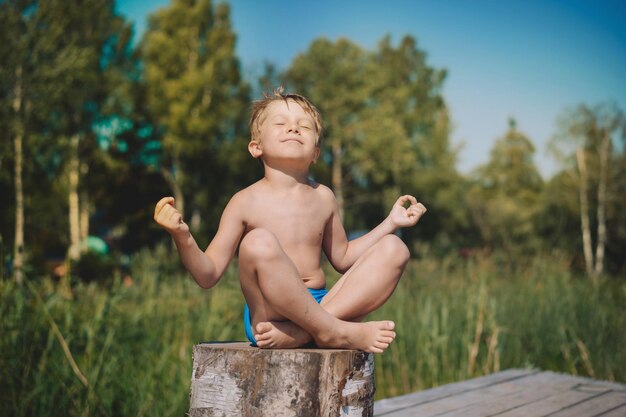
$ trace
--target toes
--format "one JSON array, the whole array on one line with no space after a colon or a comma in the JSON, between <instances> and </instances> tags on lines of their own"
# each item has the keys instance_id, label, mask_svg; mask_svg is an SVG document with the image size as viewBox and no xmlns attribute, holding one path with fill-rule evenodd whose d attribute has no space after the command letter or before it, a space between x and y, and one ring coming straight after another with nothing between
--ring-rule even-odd
<instances>
[{"instance_id":1,"label":"toes","mask_svg":"<svg viewBox=\"0 0 626 417\"><path fill-rule=\"evenodd\" d=\"M270 335L267 333L263 333L259 334L255 334L254 337L257 342L265 342L270 339Z\"/></svg>"},{"instance_id":2,"label":"toes","mask_svg":"<svg viewBox=\"0 0 626 417\"><path fill-rule=\"evenodd\" d=\"M390 344L382 341L379 341L372 347L376 350L375 353L379 353L382 352L389 347Z\"/></svg>"},{"instance_id":3,"label":"toes","mask_svg":"<svg viewBox=\"0 0 626 417\"><path fill-rule=\"evenodd\" d=\"M256 327L256 331L261 334L265 333L270 331L272 327L270 323L266 322L259 322Z\"/></svg>"},{"instance_id":4,"label":"toes","mask_svg":"<svg viewBox=\"0 0 626 417\"><path fill-rule=\"evenodd\" d=\"M367 350L367 352L374 353L382 353L383 351L384 350L378 347L374 346Z\"/></svg>"}]
</instances>

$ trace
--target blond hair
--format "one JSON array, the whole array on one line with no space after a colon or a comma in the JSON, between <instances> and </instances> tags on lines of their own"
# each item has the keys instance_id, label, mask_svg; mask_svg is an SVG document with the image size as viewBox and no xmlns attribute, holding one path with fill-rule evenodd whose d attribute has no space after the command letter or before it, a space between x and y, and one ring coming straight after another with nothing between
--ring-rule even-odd
<instances>
[{"instance_id":1,"label":"blond hair","mask_svg":"<svg viewBox=\"0 0 626 417\"><path fill-rule=\"evenodd\" d=\"M320 114L317 108L312 104L310 100L303 96L298 94L293 93L283 94L284 89L281 85L270 94L265 92L262 99L253 101L251 108L251 115L249 125L251 136L251 141L259 141L260 129L265 117L265 111L272 102L279 100L284 100L287 105L290 100L298 104L308 115L312 117L318 137L315 145L319 146L321 142L323 128Z\"/></svg>"}]
</instances>

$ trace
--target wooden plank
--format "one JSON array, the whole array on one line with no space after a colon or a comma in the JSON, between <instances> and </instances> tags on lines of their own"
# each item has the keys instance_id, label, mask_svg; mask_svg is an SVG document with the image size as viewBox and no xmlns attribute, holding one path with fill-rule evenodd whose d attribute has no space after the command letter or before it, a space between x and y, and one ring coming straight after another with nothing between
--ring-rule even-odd
<instances>
[{"instance_id":1,"label":"wooden plank","mask_svg":"<svg viewBox=\"0 0 626 417\"><path fill-rule=\"evenodd\" d=\"M624 405L613 409L593 417L622 417L626 416L626 405Z\"/></svg>"},{"instance_id":2,"label":"wooden plank","mask_svg":"<svg viewBox=\"0 0 626 417\"><path fill-rule=\"evenodd\" d=\"M626 392L617 392L613 391L600 395L596 396L588 400L571 406L551 415L551 417L581 417L596 416L606 411L609 411L626 404Z\"/></svg>"},{"instance_id":3,"label":"wooden plank","mask_svg":"<svg viewBox=\"0 0 626 417\"><path fill-rule=\"evenodd\" d=\"M456 411L481 402L487 398L491 398L514 393L517 393L529 384L538 383L543 380L553 382L559 378L558 374L548 373L537 373L530 375L526 375L522 377L499 382L476 389L459 392L453 395L421 403L421 404L386 414L383 416L394 417L401 417L414 415L427 416L441 415L447 413L453 414Z\"/></svg>"},{"instance_id":4,"label":"wooden plank","mask_svg":"<svg viewBox=\"0 0 626 417\"><path fill-rule=\"evenodd\" d=\"M539 373L539 370L529 369L511 369L485 376L433 388L419 392L407 394L387 399L376 401L374 405L374 416L384 416L391 415L390 413L396 412L436 400L453 396L460 393L476 390L486 387L504 382L524 378Z\"/></svg>"},{"instance_id":5,"label":"wooden plank","mask_svg":"<svg viewBox=\"0 0 626 417\"><path fill-rule=\"evenodd\" d=\"M494 415L501 415L505 412L525 405L539 401L551 396L562 396L578 385L578 381L572 377L551 373L544 373L539 375L524 379L524 385L520 386L518 390L500 395L486 395L482 400L476 401L459 409L440 415L450 417L455 416L474 417L478 417ZM525 415L539 415L539 413L531 414L525 413Z\"/></svg>"},{"instance_id":6,"label":"wooden plank","mask_svg":"<svg viewBox=\"0 0 626 417\"><path fill-rule=\"evenodd\" d=\"M561 393L554 394L540 400L519 406L503 413L497 415L500 417L513 417L542 416L549 415L601 395L614 391L622 391L626 390L626 385L604 381L600 381L592 380L587 378L575 377L567 375L560 375L575 383L569 391ZM550 388L546 386L546 391Z\"/></svg>"},{"instance_id":7,"label":"wooden plank","mask_svg":"<svg viewBox=\"0 0 626 417\"><path fill-rule=\"evenodd\" d=\"M626 385L612 382L595 380L563 374L525 370L510 370L488 376L442 386L424 391L378 401L374 404L374 415L382 417L447 416L480 417L484 416L515 417L538 416L587 416L626 417Z\"/></svg>"},{"instance_id":8,"label":"wooden plank","mask_svg":"<svg viewBox=\"0 0 626 417\"><path fill-rule=\"evenodd\" d=\"M498 417L516 417L539 416L546 416L563 409L582 402L596 396L601 395L601 393L596 393L584 392L572 390L563 393L557 394L535 402L524 405L498 415Z\"/></svg>"}]
</instances>

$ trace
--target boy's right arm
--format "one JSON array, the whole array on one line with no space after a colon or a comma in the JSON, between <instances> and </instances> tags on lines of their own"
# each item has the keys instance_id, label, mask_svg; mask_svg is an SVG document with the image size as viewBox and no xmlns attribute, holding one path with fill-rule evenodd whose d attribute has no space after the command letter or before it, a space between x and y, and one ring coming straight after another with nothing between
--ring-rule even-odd
<instances>
[{"instance_id":1,"label":"boy's right arm","mask_svg":"<svg viewBox=\"0 0 626 417\"><path fill-rule=\"evenodd\" d=\"M191 274L199 286L203 288L211 288L218 282L233 257L244 230L244 224L233 201L229 202L222 215L217 233L206 251L202 252L190 232L187 224L183 221L181 213L174 206L174 197L165 197L156 204L154 215L154 220L172 236L184 265Z\"/></svg>"}]
</instances>

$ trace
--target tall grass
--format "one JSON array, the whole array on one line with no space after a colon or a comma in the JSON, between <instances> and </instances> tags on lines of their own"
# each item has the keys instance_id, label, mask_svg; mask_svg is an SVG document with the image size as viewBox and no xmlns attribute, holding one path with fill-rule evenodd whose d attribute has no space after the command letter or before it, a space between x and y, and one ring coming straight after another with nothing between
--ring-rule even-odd
<instances>
[{"instance_id":1,"label":"tall grass","mask_svg":"<svg viewBox=\"0 0 626 417\"><path fill-rule=\"evenodd\" d=\"M201 290L178 266L177 258L161 247L155 253L146 252L134 258L132 286L116 276L110 288L75 283L70 294L48 279L40 279L21 288L6 280L0 282L0 416L181 416L187 411L191 369L191 349L194 344L210 340L244 340L241 321L243 301L234 266L217 287L208 291ZM595 281L573 277L559 260L538 257L515 269L482 259L459 262L420 260L410 264L398 288L387 304L371 318L390 318L397 322L398 337L386 353L376 356L377 399L387 397L513 367L535 367L617 381L626 380L625 316L626 288L624 281L607 279Z\"/></svg>"},{"instance_id":2,"label":"tall grass","mask_svg":"<svg viewBox=\"0 0 626 417\"><path fill-rule=\"evenodd\" d=\"M537 257L517 267L504 266L487 259L480 259L454 264L429 260L412 263L391 299L372 317L396 319L398 335L388 353L377 356L377 398L383 398L515 367L532 367L609 380L626 381L626 375L626 293L626 281L607 278L595 281L573 276L558 258Z\"/></svg>"},{"instance_id":3,"label":"tall grass","mask_svg":"<svg viewBox=\"0 0 626 417\"><path fill-rule=\"evenodd\" d=\"M162 259L173 258L162 248L156 253L139 256L133 268L133 286L126 286L121 279L116 279L111 288L104 289L94 285L75 285L70 298L47 279L20 289L10 282L0 282L0 335L0 414L8 416L182 416L188 408L189 385L191 376L191 351L194 344L208 340L240 339L243 332L241 317L242 297L234 271L230 271L220 284L211 291L203 291L185 274ZM52 318L72 356L65 353L48 317ZM72 359L86 379L86 385L70 365Z\"/></svg>"}]
</instances>

